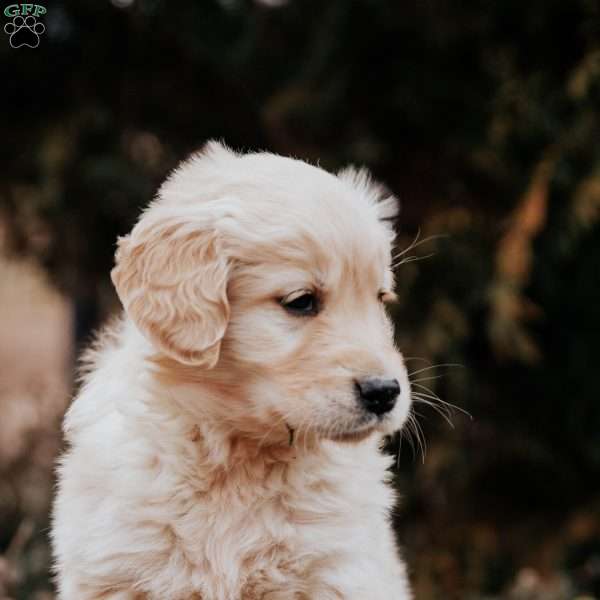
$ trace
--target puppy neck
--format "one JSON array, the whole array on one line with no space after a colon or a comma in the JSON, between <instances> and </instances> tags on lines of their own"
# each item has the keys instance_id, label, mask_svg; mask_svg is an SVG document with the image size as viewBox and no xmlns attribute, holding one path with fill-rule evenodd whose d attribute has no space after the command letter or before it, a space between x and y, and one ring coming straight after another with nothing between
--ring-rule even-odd
<instances>
[{"instance_id":1,"label":"puppy neck","mask_svg":"<svg viewBox=\"0 0 600 600\"><path fill-rule=\"evenodd\" d=\"M227 468L259 462L270 463L294 463L300 456L319 455L322 449L322 443L316 436L291 430L281 415L274 414L260 420L248 414L248 400L244 395L243 382L238 381L231 385L223 383L192 369L181 370L177 365L173 371L173 362L168 359L152 359L146 384L150 390L146 400L154 405L150 407L153 414L159 412L165 415L164 422L178 422L179 435L187 444L192 446L203 464L217 468ZM178 377L184 370L186 377Z\"/></svg>"}]
</instances>

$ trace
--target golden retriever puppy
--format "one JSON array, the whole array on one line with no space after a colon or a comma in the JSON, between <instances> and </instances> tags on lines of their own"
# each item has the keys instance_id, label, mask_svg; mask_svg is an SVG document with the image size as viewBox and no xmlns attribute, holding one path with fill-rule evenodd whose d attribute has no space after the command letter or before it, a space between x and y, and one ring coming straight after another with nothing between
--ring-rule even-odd
<instances>
[{"instance_id":1,"label":"golden retriever puppy","mask_svg":"<svg viewBox=\"0 0 600 600\"><path fill-rule=\"evenodd\" d=\"M120 239L112 278L124 308L124 318L104 332L88 357L84 385L66 416L64 428L69 448L61 460L52 534L60 600L404 600L410 597L403 564L398 555L388 517L395 498L386 481L390 459L379 452L382 437L402 427L410 407L409 379L383 304L394 295L389 252L393 235L388 224L396 205L362 172L349 169L336 176L300 161L265 153L240 155L213 141L174 171L128 236Z\"/></svg>"}]
</instances>

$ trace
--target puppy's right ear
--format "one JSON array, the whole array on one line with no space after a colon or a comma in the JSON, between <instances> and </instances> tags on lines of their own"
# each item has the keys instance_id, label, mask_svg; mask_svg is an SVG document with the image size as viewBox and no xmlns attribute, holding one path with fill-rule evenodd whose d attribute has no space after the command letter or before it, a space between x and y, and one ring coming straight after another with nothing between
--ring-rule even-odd
<instances>
[{"instance_id":1,"label":"puppy's right ear","mask_svg":"<svg viewBox=\"0 0 600 600\"><path fill-rule=\"evenodd\" d=\"M195 217L178 217L155 214L151 209L134 228L130 235L119 239L115 267L110 275L125 310L141 332L159 351L183 364L212 369L218 360L220 346L229 318L229 306L226 290L230 265L223 253L218 234L206 224L206 220Z\"/></svg>"}]
</instances>

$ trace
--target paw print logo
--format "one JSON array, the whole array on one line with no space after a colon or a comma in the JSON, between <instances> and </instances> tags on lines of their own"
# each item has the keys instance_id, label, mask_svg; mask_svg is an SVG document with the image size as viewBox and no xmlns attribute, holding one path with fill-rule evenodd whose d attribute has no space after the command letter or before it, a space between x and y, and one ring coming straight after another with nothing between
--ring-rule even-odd
<instances>
[{"instance_id":1,"label":"paw print logo","mask_svg":"<svg viewBox=\"0 0 600 600\"><path fill-rule=\"evenodd\" d=\"M25 46L31 48L35 48L39 46L40 40L40 35L44 34L45 28L44 24L40 22L32 15L25 16L27 17L15 16L10 22L5 25L4 30L9 36L9 41L12 48L19 48Z\"/></svg>"}]
</instances>

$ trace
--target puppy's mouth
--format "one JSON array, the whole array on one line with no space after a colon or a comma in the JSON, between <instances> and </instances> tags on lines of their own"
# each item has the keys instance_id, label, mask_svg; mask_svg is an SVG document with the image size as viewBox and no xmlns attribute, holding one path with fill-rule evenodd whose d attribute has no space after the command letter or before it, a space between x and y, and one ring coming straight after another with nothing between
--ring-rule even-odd
<instances>
[{"instance_id":1,"label":"puppy's mouth","mask_svg":"<svg viewBox=\"0 0 600 600\"><path fill-rule=\"evenodd\" d=\"M339 429L335 429L323 432L323 437L330 440L338 442L354 443L363 441L380 428L381 420L376 417L365 419L357 423L349 426L341 430Z\"/></svg>"},{"instance_id":2,"label":"puppy's mouth","mask_svg":"<svg viewBox=\"0 0 600 600\"><path fill-rule=\"evenodd\" d=\"M358 431L353 431L335 434L329 437L333 441L345 443L355 443L360 442L368 438L376 429L375 425Z\"/></svg>"}]
</instances>

